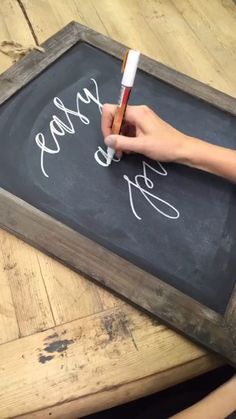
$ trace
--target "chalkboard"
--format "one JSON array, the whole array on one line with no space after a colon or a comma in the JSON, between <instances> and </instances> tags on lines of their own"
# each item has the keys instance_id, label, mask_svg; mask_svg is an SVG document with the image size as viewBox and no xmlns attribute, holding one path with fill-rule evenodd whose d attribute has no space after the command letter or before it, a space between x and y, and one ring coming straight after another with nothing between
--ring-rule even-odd
<instances>
[{"instance_id":1,"label":"chalkboard","mask_svg":"<svg viewBox=\"0 0 236 419\"><path fill-rule=\"evenodd\" d=\"M120 56L111 52L114 41L98 38L99 45L94 42L95 36L93 32L79 25L73 25L63 31L71 34L73 41L65 51L45 66L36 77L32 74L30 80L19 91L2 102L0 110L0 185L3 190L38 210L40 214L47 215L104 250L104 261L98 263L105 263L108 278L113 268L105 251L118 256L115 268L119 274L120 260L125 261L143 273L143 279L133 283L142 295L134 298L122 283L117 288L83 269L82 271L146 309L151 297L152 306L149 311L178 328L184 323L187 334L226 356L231 362L235 361L235 342L231 335L230 355L226 344L211 343L218 338L219 330L210 333L205 326L200 340L194 329L201 327L202 308L208 321L213 315L215 324L224 317L229 305L235 304L236 240L236 199L235 186L215 176L179 165L154 162L139 155L129 155L107 168L98 163L96 156L102 161L105 148L100 128L102 104L106 102L117 102L120 85ZM218 103L180 88L168 80L161 79L142 68L138 71L130 104L147 104L165 120L187 134L201 138L211 143L236 149L236 100L214 91L235 108L233 112L226 108L219 109ZM192 310L191 304L196 304L198 325L189 327L186 307L181 319L173 313L171 318L176 317L175 321L170 322L154 303L163 296L157 292L153 294L148 278L177 293L180 299L187 301L188 311ZM0 221L4 226L14 231L15 227L10 218L10 225ZM37 240L34 244L48 251L46 246ZM87 251L88 264L92 263L92 252ZM45 60L40 54L35 53L32 59ZM32 242L24 228L21 235ZM49 227L47 240L54 240ZM68 261L58 254L55 245L54 255ZM45 54L52 49L49 42ZM75 27L80 35L75 37ZM53 37L54 45L57 38L60 34ZM75 269L81 268L70 263Z\"/></svg>"}]
</instances>

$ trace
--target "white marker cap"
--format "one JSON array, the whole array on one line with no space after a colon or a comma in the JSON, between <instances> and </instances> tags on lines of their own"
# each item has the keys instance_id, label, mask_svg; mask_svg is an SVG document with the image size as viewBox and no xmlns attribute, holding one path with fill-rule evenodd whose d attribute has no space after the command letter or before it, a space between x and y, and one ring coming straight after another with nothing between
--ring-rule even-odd
<instances>
[{"instance_id":1,"label":"white marker cap","mask_svg":"<svg viewBox=\"0 0 236 419\"><path fill-rule=\"evenodd\" d=\"M140 56L140 52L135 50L129 50L126 62L121 84L124 86L128 87L132 87L134 83L134 81L136 74L137 69Z\"/></svg>"}]
</instances>

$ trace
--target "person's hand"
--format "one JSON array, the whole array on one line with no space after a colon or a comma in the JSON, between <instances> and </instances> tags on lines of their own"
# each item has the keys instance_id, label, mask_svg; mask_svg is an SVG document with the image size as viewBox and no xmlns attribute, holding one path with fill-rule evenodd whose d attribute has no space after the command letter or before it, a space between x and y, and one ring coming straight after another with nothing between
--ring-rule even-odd
<instances>
[{"instance_id":1,"label":"person's hand","mask_svg":"<svg viewBox=\"0 0 236 419\"><path fill-rule=\"evenodd\" d=\"M102 111L102 132L105 138L105 144L115 150L117 155L120 156L124 152L134 152L142 154L152 159L166 162L181 161L183 150L187 141L191 141L188 137L171 126L156 115L151 109L146 106L128 106L126 110L124 123L121 130L121 135L112 135L112 125L116 109L116 105L104 104Z\"/></svg>"},{"instance_id":2,"label":"person's hand","mask_svg":"<svg viewBox=\"0 0 236 419\"><path fill-rule=\"evenodd\" d=\"M121 130L121 135L112 135L112 126L116 109L116 105L104 104L102 111L102 119L101 123L106 145L114 149L118 158L125 152L134 152L142 154L152 159L162 162L175 162L206 171L225 178L236 183L236 150L230 149L215 145L197 138L186 135L174 128L159 117L149 108L145 106L128 106L125 115L125 120Z\"/></svg>"}]
</instances>

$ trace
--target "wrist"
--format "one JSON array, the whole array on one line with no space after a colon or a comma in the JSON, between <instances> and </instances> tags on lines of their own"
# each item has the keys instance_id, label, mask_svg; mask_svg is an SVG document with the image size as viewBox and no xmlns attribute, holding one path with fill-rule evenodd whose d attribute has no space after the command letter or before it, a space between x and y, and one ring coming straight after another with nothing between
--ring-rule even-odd
<instances>
[{"instance_id":1,"label":"wrist","mask_svg":"<svg viewBox=\"0 0 236 419\"><path fill-rule=\"evenodd\" d=\"M202 160L202 159L207 152L206 148L211 145L199 139L189 136L185 135L181 142L180 146L178 150L177 155L176 162L182 164L192 167L197 167L201 166Z\"/></svg>"},{"instance_id":2,"label":"wrist","mask_svg":"<svg viewBox=\"0 0 236 419\"><path fill-rule=\"evenodd\" d=\"M193 149L194 147L193 142L191 137L182 134L179 142L177 147L175 151L174 162L186 165L191 165L192 161Z\"/></svg>"}]
</instances>

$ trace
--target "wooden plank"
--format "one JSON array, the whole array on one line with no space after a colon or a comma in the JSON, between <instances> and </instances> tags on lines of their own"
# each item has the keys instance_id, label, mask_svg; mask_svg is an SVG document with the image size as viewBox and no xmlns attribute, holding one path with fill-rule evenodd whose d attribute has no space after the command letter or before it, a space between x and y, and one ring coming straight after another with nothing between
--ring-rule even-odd
<instances>
[{"instance_id":1,"label":"wooden plank","mask_svg":"<svg viewBox=\"0 0 236 419\"><path fill-rule=\"evenodd\" d=\"M10 285L8 279L8 271L10 271L15 267L15 262L12 264L10 261L10 255L7 255L8 262L6 263L3 257L3 251L5 254L5 244L6 240L9 235L6 231L0 231L0 287L1 292L0 307L0 344L1 344L14 339L17 339L19 335L19 331L16 314L13 302Z\"/></svg>"},{"instance_id":2,"label":"wooden plank","mask_svg":"<svg viewBox=\"0 0 236 419\"><path fill-rule=\"evenodd\" d=\"M139 395L149 393L183 380L192 375L192 368L189 368L189 362L193 363L195 371L203 371L217 366L221 362L215 357L205 357L205 352L178 335L175 339L175 352L177 356L173 358L173 347L172 332L166 327L150 325L150 320L145 320L145 316L135 310L131 313L125 309L114 309L82 319L0 346L0 368L1 372L0 389L0 417L13 417L28 413L29 418L38 417L45 417L54 412L56 417L80 417L93 411L135 398ZM136 336L136 346L130 328L137 323L150 328L147 333L152 335L152 344L148 348L145 340ZM143 358L144 351L146 355L145 362ZM153 375L153 371L158 371L158 374ZM147 382L147 389L142 388ZM36 413L32 414L43 409L49 409ZM63 416L68 409L69 413Z\"/></svg>"},{"instance_id":3,"label":"wooden plank","mask_svg":"<svg viewBox=\"0 0 236 419\"><path fill-rule=\"evenodd\" d=\"M216 40L212 48L217 44L215 55L209 54L207 43L211 50L210 36L207 38L199 37L198 27L193 28L189 22L195 19L190 12L188 16L189 20L185 19L182 13L179 12L178 7L181 2L168 0L155 2L153 0L149 2L149 8L145 8L145 0L141 0L143 17L149 22L151 30L156 34L156 42L160 42L167 48L169 53L175 59L175 69L229 94L235 93L235 87L225 75L224 67L220 63L220 51L217 51L223 46ZM215 0L215 6L210 5L211 10L216 9L219 16L222 5L220 8L220 0ZM229 45L225 42L228 52Z\"/></svg>"},{"instance_id":4,"label":"wooden plank","mask_svg":"<svg viewBox=\"0 0 236 419\"><path fill-rule=\"evenodd\" d=\"M29 29L28 25L20 7L17 1L13 0L1 0L0 25L0 42L5 41L16 41L25 45L34 44L34 40L32 34ZM11 58L1 52L0 53L0 73L1 73L11 66L13 61Z\"/></svg>"},{"instance_id":5,"label":"wooden plank","mask_svg":"<svg viewBox=\"0 0 236 419\"><path fill-rule=\"evenodd\" d=\"M40 270L47 290L47 293L55 322L57 325L97 313L110 308L121 306L124 304L121 300L102 288L89 281L79 274L42 253L38 251L38 261L40 266Z\"/></svg>"},{"instance_id":6,"label":"wooden plank","mask_svg":"<svg viewBox=\"0 0 236 419\"><path fill-rule=\"evenodd\" d=\"M113 295L109 292L84 278L83 276L73 271L67 267L40 252L39 251L38 257L41 273L43 277L55 321L57 325L97 313L115 307L122 306L124 303L118 298Z\"/></svg>"},{"instance_id":7,"label":"wooden plank","mask_svg":"<svg viewBox=\"0 0 236 419\"><path fill-rule=\"evenodd\" d=\"M233 28L235 24L235 20L225 4L220 0L215 0L214 6L209 2L199 2L186 0L186 4L181 1L162 0L132 0L128 2L124 0L113 2L100 2L98 8L96 0L68 0L65 4L64 0L58 0L56 9L54 0L43 1L23 0L23 3L38 38L42 42L70 21L75 20L90 27L95 30L133 48L140 49L142 53L171 67L218 89L232 96L236 96L235 71L226 77L223 57L227 57L227 62L234 66L234 60L230 56L235 46L233 42ZM201 9L195 24L195 17L194 12L195 8ZM209 18L214 24L208 25ZM188 14L186 19L183 8ZM204 26L200 34L200 25ZM221 23L215 26L215 22ZM229 36L225 36L226 30Z\"/></svg>"},{"instance_id":8,"label":"wooden plank","mask_svg":"<svg viewBox=\"0 0 236 419\"><path fill-rule=\"evenodd\" d=\"M105 310L117 307L121 307L126 304L125 302L116 296L105 289L99 286L98 285L97 290L98 294L104 310Z\"/></svg>"},{"instance_id":9,"label":"wooden plank","mask_svg":"<svg viewBox=\"0 0 236 419\"><path fill-rule=\"evenodd\" d=\"M228 359L231 363L236 365L236 347L229 329L222 316L172 287L111 252L89 239L74 231L4 190L0 188L0 199L1 225L8 229L35 246L56 257L76 270L95 280L99 283L108 287L131 301L189 336Z\"/></svg>"},{"instance_id":10,"label":"wooden plank","mask_svg":"<svg viewBox=\"0 0 236 419\"><path fill-rule=\"evenodd\" d=\"M156 38L145 22L140 13L141 8L136 0L110 2L99 2L99 8L96 0L89 0L85 2L82 0L68 0L66 3L62 0L57 1L56 9L54 0L48 0L47 3L40 1L34 2L33 0L27 1L23 0L24 6L40 42L43 42L51 36L63 26L74 20L79 22L105 35L110 36L117 41L138 49L152 57L171 65L174 63L169 60L168 52L164 45L156 42ZM50 25L45 22L46 15L50 20ZM147 2L144 7L149 7ZM119 24L122 20L122 26ZM145 36L141 35L145 32ZM116 17L119 16L119 21ZM143 28L141 33L140 28Z\"/></svg>"},{"instance_id":11,"label":"wooden plank","mask_svg":"<svg viewBox=\"0 0 236 419\"><path fill-rule=\"evenodd\" d=\"M2 249L3 258L5 265L5 273L10 286L13 304L14 305L20 333L20 336L25 336L50 327L54 326L54 321L50 307L49 301L40 269L36 250L30 246L16 238L14 238L9 234L4 233L4 246Z\"/></svg>"},{"instance_id":12,"label":"wooden plank","mask_svg":"<svg viewBox=\"0 0 236 419\"><path fill-rule=\"evenodd\" d=\"M226 6L226 2L221 1L217 2L217 7L212 7L212 3L201 0L197 1L193 0L182 0L174 2L176 8L186 23L196 35L198 39L204 47L209 60L215 62L218 73L225 83L226 89L224 85L216 85L221 90L228 91L232 96L236 97L236 73L235 69L236 55L236 31L231 29L235 26L236 8L232 1L230 1L231 5L230 11ZM211 74L208 74L209 82L211 82ZM226 44L228 48L224 48Z\"/></svg>"},{"instance_id":13,"label":"wooden plank","mask_svg":"<svg viewBox=\"0 0 236 419\"><path fill-rule=\"evenodd\" d=\"M86 3L81 0L68 0L66 4L63 0L58 0L55 8L55 2L50 0L46 2L40 1L35 2L33 1L25 1L23 0L22 3L40 43L44 42L46 40L67 24L74 20L75 20L89 27L93 27L98 31L107 35L109 35L106 30L105 26L92 2L89 0ZM48 16L48 25L45 21L45 16ZM99 8L103 7L102 3Z\"/></svg>"},{"instance_id":14,"label":"wooden plank","mask_svg":"<svg viewBox=\"0 0 236 419\"><path fill-rule=\"evenodd\" d=\"M58 419L76 419L80 414L80 418L96 412L110 408L129 401L155 393L170 386L170 377L171 375L173 385L177 384L190 378L194 377L192 368L200 374L217 367L219 364L210 358L201 357L192 361L191 364L185 364L174 367L167 371L162 370L159 373L120 385L115 385L110 388L106 388L100 392L69 401L61 402L45 409L36 411L16 418L25 419L40 419L52 416Z\"/></svg>"},{"instance_id":15,"label":"wooden plank","mask_svg":"<svg viewBox=\"0 0 236 419\"><path fill-rule=\"evenodd\" d=\"M38 258L41 272L47 291L48 296L53 313L54 318L57 325L103 311L104 307L97 290L98 287L84 278L80 275L63 266L58 262L45 255L40 252Z\"/></svg>"}]
</instances>

